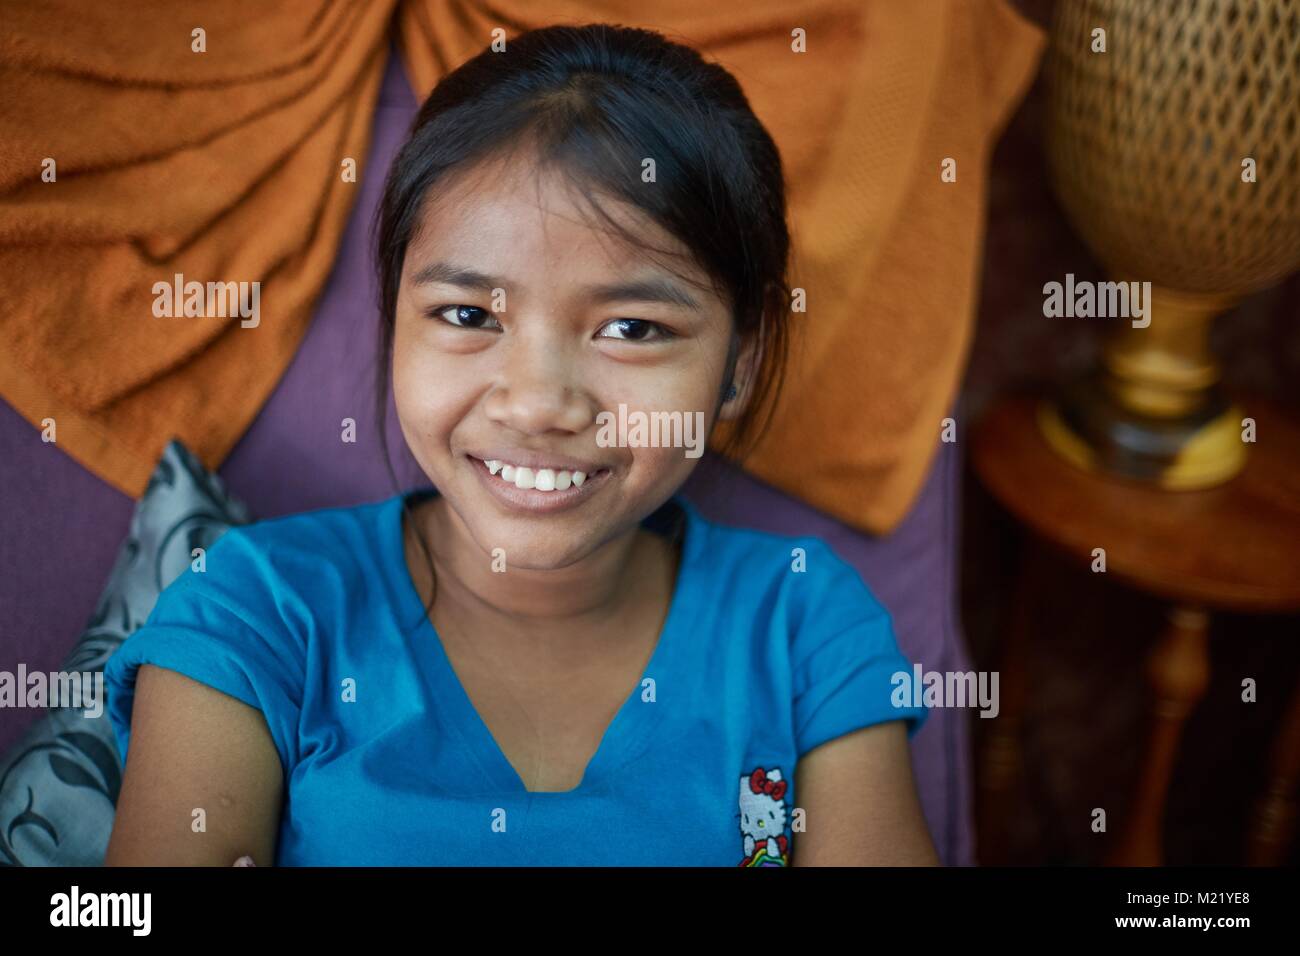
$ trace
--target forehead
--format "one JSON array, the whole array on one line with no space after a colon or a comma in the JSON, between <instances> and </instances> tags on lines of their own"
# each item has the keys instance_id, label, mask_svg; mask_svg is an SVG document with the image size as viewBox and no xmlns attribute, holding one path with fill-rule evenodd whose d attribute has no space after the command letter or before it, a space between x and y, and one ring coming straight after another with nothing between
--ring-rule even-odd
<instances>
[{"instance_id":1,"label":"forehead","mask_svg":"<svg viewBox=\"0 0 1300 956\"><path fill-rule=\"evenodd\" d=\"M425 197L409 247L407 271L430 259L448 259L483 272L515 278L521 282L544 275L551 281L582 281L646 270L659 271L709 291L713 286L685 244L654 221L646 212L605 194L596 194L590 202L567 174L553 165L539 164L530 151L520 151L507 156L491 158L445 178ZM606 217L633 238L622 236ZM640 183L640 170L628 171Z\"/></svg>"}]
</instances>

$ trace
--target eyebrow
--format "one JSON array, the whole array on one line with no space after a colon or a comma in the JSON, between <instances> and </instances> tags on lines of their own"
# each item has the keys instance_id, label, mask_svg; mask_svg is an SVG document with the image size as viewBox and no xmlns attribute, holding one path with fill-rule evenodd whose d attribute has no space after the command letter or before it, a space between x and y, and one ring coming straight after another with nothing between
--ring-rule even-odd
<instances>
[{"instance_id":1,"label":"eyebrow","mask_svg":"<svg viewBox=\"0 0 1300 956\"><path fill-rule=\"evenodd\" d=\"M415 273L412 280L415 285L436 284L444 284L457 286L465 289L491 291L496 288L505 288L504 280L471 269L460 267L444 262L435 262L425 266Z\"/></svg>"},{"instance_id":2,"label":"eyebrow","mask_svg":"<svg viewBox=\"0 0 1300 956\"><path fill-rule=\"evenodd\" d=\"M602 304L619 301L651 302L678 306L697 311L702 308L697 299L678 284L662 276L650 276L639 279L591 286L586 289L587 296L593 303ZM412 280L415 285L445 284L476 291L490 292L494 289L507 287L505 280L474 270L439 261L424 266L415 273Z\"/></svg>"}]
</instances>

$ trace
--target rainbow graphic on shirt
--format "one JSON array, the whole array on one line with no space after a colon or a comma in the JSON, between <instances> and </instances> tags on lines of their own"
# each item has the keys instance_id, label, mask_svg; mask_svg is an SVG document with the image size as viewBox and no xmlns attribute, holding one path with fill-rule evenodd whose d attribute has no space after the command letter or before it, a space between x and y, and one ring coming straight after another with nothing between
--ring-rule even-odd
<instances>
[{"instance_id":1,"label":"rainbow graphic on shirt","mask_svg":"<svg viewBox=\"0 0 1300 956\"><path fill-rule=\"evenodd\" d=\"M784 833L787 816L785 801L787 785L779 768L766 769L759 766L749 774L741 776L739 789L740 821L744 857L739 867L784 867L789 865L788 837Z\"/></svg>"}]
</instances>

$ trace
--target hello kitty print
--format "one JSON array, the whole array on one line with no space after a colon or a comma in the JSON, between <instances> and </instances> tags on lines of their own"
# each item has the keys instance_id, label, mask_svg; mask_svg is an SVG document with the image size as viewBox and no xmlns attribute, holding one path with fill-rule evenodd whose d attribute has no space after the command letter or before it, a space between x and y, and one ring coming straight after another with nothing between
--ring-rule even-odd
<instances>
[{"instance_id":1,"label":"hello kitty print","mask_svg":"<svg viewBox=\"0 0 1300 956\"><path fill-rule=\"evenodd\" d=\"M747 776L741 776L739 789L740 827L743 838L744 859L737 865L744 867L783 867L789 865L789 845L785 830L787 815L785 800L787 785L779 768L766 769L759 767Z\"/></svg>"}]
</instances>

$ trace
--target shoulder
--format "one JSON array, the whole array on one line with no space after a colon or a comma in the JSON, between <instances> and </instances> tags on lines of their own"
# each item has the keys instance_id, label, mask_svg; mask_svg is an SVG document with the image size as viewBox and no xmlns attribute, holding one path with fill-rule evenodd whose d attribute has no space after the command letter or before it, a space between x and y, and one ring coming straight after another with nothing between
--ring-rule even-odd
<instances>
[{"instance_id":1,"label":"shoulder","mask_svg":"<svg viewBox=\"0 0 1300 956\"><path fill-rule=\"evenodd\" d=\"M924 719L923 708L899 708L892 696L894 676L911 668L897 645L891 616L854 567L838 555L829 544L816 536L796 536L729 526L705 519L696 513L691 515L697 535L694 567L709 596L707 610L698 615L720 634L750 650L756 667L780 674L790 692L797 753L801 756L828 740L874 724L902 718L909 720L909 735L914 733Z\"/></svg>"},{"instance_id":2,"label":"shoulder","mask_svg":"<svg viewBox=\"0 0 1300 956\"><path fill-rule=\"evenodd\" d=\"M375 576L383 573L386 518L396 519L386 508L397 506L397 499L380 502L307 511L230 527L203 553L196 553L189 566L162 591L146 623L191 626L210 618L206 623L241 623L254 631L303 634L312 631L330 595L364 593Z\"/></svg>"},{"instance_id":3,"label":"shoulder","mask_svg":"<svg viewBox=\"0 0 1300 956\"><path fill-rule=\"evenodd\" d=\"M386 532L397 533L393 511L398 503L395 498L383 501L310 510L232 527L219 538L206 554L206 571L220 578L228 574L250 575L260 580L288 583L348 584L359 576L372 573L386 546L392 546Z\"/></svg>"},{"instance_id":4,"label":"shoulder","mask_svg":"<svg viewBox=\"0 0 1300 956\"><path fill-rule=\"evenodd\" d=\"M367 593L368 579L383 572L381 549L387 531L396 534L398 497L381 502L308 511L229 528L161 591L143 625L130 635L106 664L105 673L122 702L117 715L126 720L137 666L148 663L172 669L262 709L271 718L292 714L301 698L311 646L327 636L345 633L343 597ZM292 753L292 736L273 725L283 757Z\"/></svg>"},{"instance_id":5,"label":"shoulder","mask_svg":"<svg viewBox=\"0 0 1300 956\"><path fill-rule=\"evenodd\" d=\"M717 576L717 587L733 599L751 600L767 608L773 615L782 614L792 626L815 618L823 625L834 627L880 618L888 622L888 614L855 567L839 556L827 542L812 535L790 535L721 523L706 517L690 505L690 528L699 535L692 551L700 569Z\"/></svg>"},{"instance_id":6,"label":"shoulder","mask_svg":"<svg viewBox=\"0 0 1300 956\"><path fill-rule=\"evenodd\" d=\"M357 544L362 537L377 541L379 526L385 516L392 517L392 511L399 503L396 498L381 501L316 509L261 520L245 525L234 526L226 536L247 546L267 552L286 552L319 548L334 550Z\"/></svg>"},{"instance_id":7,"label":"shoulder","mask_svg":"<svg viewBox=\"0 0 1300 956\"><path fill-rule=\"evenodd\" d=\"M286 772L299 757L297 732L312 660L330 651L329 642L346 633L351 604L343 599L366 592L366 577L382 573L375 549L382 539L383 503L314 510L229 528L204 552L195 553L187 567L161 591L144 623L126 639L104 665L110 712L120 754L127 756L138 669L146 664L180 674L261 711Z\"/></svg>"},{"instance_id":8,"label":"shoulder","mask_svg":"<svg viewBox=\"0 0 1300 956\"><path fill-rule=\"evenodd\" d=\"M778 674L789 690L796 753L801 758L822 744L863 728L896 720L906 720L909 739L927 718L925 709L898 699L895 692L897 676L910 673L911 664L898 647L892 617L853 565L841 558L828 543L812 535L795 536L728 526L695 515L691 515L698 533L697 570L709 585L718 616L710 621L755 651L756 666Z\"/></svg>"}]
</instances>

